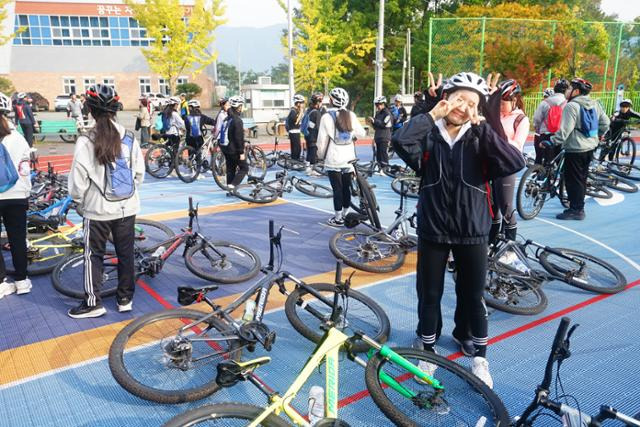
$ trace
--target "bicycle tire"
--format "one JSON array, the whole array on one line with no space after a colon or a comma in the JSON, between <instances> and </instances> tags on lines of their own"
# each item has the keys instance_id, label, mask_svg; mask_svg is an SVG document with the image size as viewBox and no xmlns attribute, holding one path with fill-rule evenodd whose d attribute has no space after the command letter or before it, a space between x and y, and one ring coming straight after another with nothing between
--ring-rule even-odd
<instances>
[{"instance_id":1,"label":"bicycle tire","mask_svg":"<svg viewBox=\"0 0 640 427\"><path fill-rule=\"evenodd\" d=\"M222 190L227 191L231 190L227 184L226 169L226 160L224 155L222 151L218 151L212 155L211 160L211 167L213 178L216 183Z\"/></svg>"},{"instance_id":2,"label":"bicycle tire","mask_svg":"<svg viewBox=\"0 0 640 427\"><path fill-rule=\"evenodd\" d=\"M145 155L145 168L148 173L155 178L162 179L167 177L173 171L174 165L174 160L170 149L169 149L163 144L156 144L153 148L148 149Z\"/></svg>"},{"instance_id":3,"label":"bicycle tire","mask_svg":"<svg viewBox=\"0 0 640 427\"><path fill-rule=\"evenodd\" d=\"M635 181L640 181L640 167L633 165L628 165L617 163L608 163L607 168L613 173L626 179L629 179Z\"/></svg>"},{"instance_id":4,"label":"bicycle tire","mask_svg":"<svg viewBox=\"0 0 640 427\"><path fill-rule=\"evenodd\" d=\"M410 171L405 167L396 164L393 164L382 167L382 172L387 176L394 179L408 175Z\"/></svg>"},{"instance_id":5,"label":"bicycle tire","mask_svg":"<svg viewBox=\"0 0 640 427\"><path fill-rule=\"evenodd\" d=\"M261 183L254 184L242 184L232 189L232 194L242 200L251 203L265 204L273 202L279 198L279 194L276 190Z\"/></svg>"},{"instance_id":6,"label":"bicycle tire","mask_svg":"<svg viewBox=\"0 0 640 427\"><path fill-rule=\"evenodd\" d=\"M196 180L200 173L200 164L202 163L197 160L198 150L191 146L186 145L179 149L175 157L175 161L174 168L180 180L186 183L190 183Z\"/></svg>"},{"instance_id":7,"label":"bicycle tire","mask_svg":"<svg viewBox=\"0 0 640 427\"><path fill-rule=\"evenodd\" d=\"M66 296L77 299L84 299L86 295L84 288L84 252L71 255L60 262L54 269L52 273L52 283L55 290ZM118 279L117 270L117 263L115 254L106 254L104 260L104 268L100 293L102 298L113 296L117 290Z\"/></svg>"},{"instance_id":8,"label":"bicycle tire","mask_svg":"<svg viewBox=\"0 0 640 427\"><path fill-rule=\"evenodd\" d=\"M419 198L420 184L420 178L416 177L396 177L391 183L391 187L393 191L400 195L403 195L402 188L402 183L404 183L404 195L410 198Z\"/></svg>"},{"instance_id":9,"label":"bicycle tire","mask_svg":"<svg viewBox=\"0 0 640 427\"><path fill-rule=\"evenodd\" d=\"M185 263L187 267L192 273L201 278L221 284L233 284L243 282L252 278L258 274L261 266L261 261L257 254L250 249L239 244L223 241L201 241L196 245L188 248L185 254ZM212 248L213 247L227 257L223 260ZM199 253L203 254L200 261Z\"/></svg>"},{"instance_id":10,"label":"bicycle tire","mask_svg":"<svg viewBox=\"0 0 640 427\"><path fill-rule=\"evenodd\" d=\"M613 198L613 193L609 189L605 187L605 185L601 180L595 179L592 177L587 178L587 184L585 194L595 198L600 198L605 200Z\"/></svg>"},{"instance_id":11,"label":"bicycle tire","mask_svg":"<svg viewBox=\"0 0 640 427\"><path fill-rule=\"evenodd\" d=\"M364 271L375 273L383 273L395 271L401 267L404 263L406 254L399 244L388 236L382 233L371 230L342 230L333 235L329 242L329 246L332 253L335 257L341 259L346 264L354 268Z\"/></svg>"},{"instance_id":12,"label":"bicycle tire","mask_svg":"<svg viewBox=\"0 0 640 427\"><path fill-rule=\"evenodd\" d=\"M271 136L275 136L276 132L276 127L278 123L278 121L276 120L270 120L266 125L266 131L267 135Z\"/></svg>"},{"instance_id":13,"label":"bicycle tire","mask_svg":"<svg viewBox=\"0 0 640 427\"><path fill-rule=\"evenodd\" d=\"M160 222L136 217L134 227L134 243L136 247L144 251L154 247L161 243L170 239L176 235L171 228ZM109 239L112 240L111 236Z\"/></svg>"},{"instance_id":14,"label":"bicycle tire","mask_svg":"<svg viewBox=\"0 0 640 427\"><path fill-rule=\"evenodd\" d=\"M602 177L604 185L612 189L627 193L634 193L638 192L638 188L634 181L622 177L612 173L599 172L595 172L597 178Z\"/></svg>"},{"instance_id":15,"label":"bicycle tire","mask_svg":"<svg viewBox=\"0 0 640 427\"><path fill-rule=\"evenodd\" d=\"M614 266L596 257L576 250L564 248L553 248L553 250L558 251L568 256L578 258L590 265L594 264L606 271L609 278L604 277L608 283L597 285L592 281L590 276L586 277L584 272L576 279L572 274L573 269L565 267L560 264L560 260L565 263L572 262L547 251L542 251L538 258L544 269L556 276L562 277L565 279L560 279L573 286L596 293L603 293L610 294L617 293L625 289L627 281L624 275Z\"/></svg>"},{"instance_id":16,"label":"bicycle tire","mask_svg":"<svg viewBox=\"0 0 640 427\"><path fill-rule=\"evenodd\" d=\"M543 188L543 181L539 178L546 175L546 170L543 165L535 164L526 170L522 176L519 183L516 196L516 206L518 213L523 220L530 220L536 217L543 207L548 195L548 191Z\"/></svg>"},{"instance_id":17,"label":"bicycle tire","mask_svg":"<svg viewBox=\"0 0 640 427\"><path fill-rule=\"evenodd\" d=\"M303 161L291 159L289 153L280 153L280 155L276 161L276 164L282 168L285 169L298 172L306 170L306 163Z\"/></svg>"},{"instance_id":18,"label":"bicycle tire","mask_svg":"<svg viewBox=\"0 0 640 427\"><path fill-rule=\"evenodd\" d=\"M548 298L541 288L518 278L510 278L508 275L504 276L500 273L489 269L487 276L487 281L484 292L484 298L487 305L495 309L505 312L518 315L535 315L544 311L548 305Z\"/></svg>"},{"instance_id":19,"label":"bicycle tire","mask_svg":"<svg viewBox=\"0 0 640 427\"><path fill-rule=\"evenodd\" d=\"M373 189L366 179L357 172L355 176L360 190L361 206L364 200L364 212L368 217L373 227L378 230L382 229L378 213L378 206Z\"/></svg>"},{"instance_id":20,"label":"bicycle tire","mask_svg":"<svg viewBox=\"0 0 640 427\"><path fill-rule=\"evenodd\" d=\"M163 427L185 427L196 426L201 422L205 422L205 425L210 425L210 420L221 419L234 419L251 421L257 418L265 409L256 406L238 403L224 403L220 404L210 404L186 411L176 416L163 425ZM290 427L290 425L281 418L274 414L270 414L260 425L266 427Z\"/></svg>"},{"instance_id":21,"label":"bicycle tire","mask_svg":"<svg viewBox=\"0 0 640 427\"><path fill-rule=\"evenodd\" d=\"M499 397L478 378L461 366L432 352L408 348L393 348L395 352L415 365L420 361L437 365L434 375L444 386L445 397L423 403L422 410L418 403L401 395L391 388L381 384L379 379L380 371L384 371L408 388L412 386L422 399L432 396L433 392L430 386L416 382L407 370L386 359L377 352L368 360L365 370L365 381L369 392L375 404L392 422L399 426L464 425L470 426L477 425L507 427L510 422L508 413ZM480 423L483 417L487 423ZM467 394L462 387L468 389Z\"/></svg>"},{"instance_id":22,"label":"bicycle tire","mask_svg":"<svg viewBox=\"0 0 640 427\"><path fill-rule=\"evenodd\" d=\"M150 313L136 319L130 323L117 334L110 347L108 357L109 367L113 377L127 392L146 400L160 403L171 404L189 402L201 399L214 393L221 388L216 382L215 360L228 359L238 360L241 352L236 340L209 341L199 341L183 340L181 344L187 343L191 356L200 357L200 361L190 357L188 363L179 365L181 353L169 353L169 346L179 329L209 314L200 311L179 308ZM204 322L200 322L192 327L192 331L201 337L211 330L217 331L210 338L228 336L228 328L222 321L212 316ZM133 371L138 363L141 372ZM158 372L153 371L157 364Z\"/></svg>"},{"instance_id":23,"label":"bicycle tire","mask_svg":"<svg viewBox=\"0 0 640 427\"><path fill-rule=\"evenodd\" d=\"M73 248L69 242L53 234L49 238L43 239L49 235L38 233L28 233L27 240L29 242L27 250L28 257L27 272L27 276L34 276L47 274L52 272L59 263L73 252ZM10 260L11 254L9 250L5 250L4 245L8 241L5 237L0 240L0 245L5 263L6 273L13 275L15 271L13 264ZM28 255L31 251L34 255ZM37 243L30 243L37 240Z\"/></svg>"},{"instance_id":24,"label":"bicycle tire","mask_svg":"<svg viewBox=\"0 0 640 427\"><path fill-rule=\"evenodd\" d=\"M616 162L621 163L620 157L622 154L623 158L623 163L633 165L635 161L636 155L636 146L634 141L629 137L623 137L620 141L616 149L615 156Z\"/></svg>"},{"instance_id":25,"label":"bicycle tire","mask_svg":"<svg viewBox=\"0 0 640 427\"><path fill-rule=\"evenodd\" d=\"M305 194L313 197L324 198L333 198L333 191L330 187L313 182L302 179L298 179L294 185L296 189Z\"/></svg>"},{"instance_id":26,"label":"bicycle tire","mask_svg":"<svg viewBox=\"0 0 640 427\"><path fill-rule=\"evenodd\" d=\"M249 169L248 176L255 179L260 180L264 179L266 175L267 167L267 162L266 157L263 151L260 147L256 146L248 145L247 156L247 160L249 164Z\"/></svg>"},{"instance_id":27,"label":"bicycle tire","mask_svg":"<svg viewBox=\"0 0 640 427\"><path fill-rule=\"evenodd\" d=\"M60 128L60 132L59 136L63 142L68 143L75 143L77 139L78 135L76 134L72 134L66 135L66 130Z\"/></svg>"},{"instance_id":28,"label":"bicycle tire","mask_svg":"<svg viewBox=\"0 0 640 427\"><path fill-rule=\"evenodd\" d=\"M343 289L335 286L334 284L319 283L306 285L320 293L328 292L327 298L333 303L335 292L339 293L341 307L347 307L347 314L334 326L344 333L347 328L353 331L362 331L368 336L380 343L386 342L390 334L390 322L384 310L372 299L356 290L349 289L345 297ZM331 307L317 300L303 287L298 287L290 293L285 302L285 315L295 330L309 340L315 343L319 343L326 332L320 327L331 316ZM362 341L357 341L351 349L355 352L365 352L369 350L370 346ZM356 309L362 304L362 314L353 315L355 305ZM313 326L308 325L313 322Z\"/></svg>"}]
</instances>

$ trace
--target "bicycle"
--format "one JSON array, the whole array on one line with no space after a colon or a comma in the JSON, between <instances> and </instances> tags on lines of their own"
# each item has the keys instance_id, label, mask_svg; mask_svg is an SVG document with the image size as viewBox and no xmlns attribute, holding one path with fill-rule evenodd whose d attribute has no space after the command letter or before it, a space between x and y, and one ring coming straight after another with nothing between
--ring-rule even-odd
<instances>
[{"instance_id":1,"label":"bicycle","mask_svg":"<svg viewBox=\"0 0 640 427\"><path fill-rule=\"evenodd\" d=\"M407 172L403 174L399 174L395 177L391 183L391 187L396 194L405 195L410 198L419 198L421 178L415 175L415 173L407 171Z\"/></svg>"},{"instance_id":2,"label":"bicycle","mask_svg":"<svg viewBox=\"0 0 640 427\"><path fill-rule=\"evenodd\" d=\"M561 203L565 208L569 208L569 204L562 174L564 163L564 149L555 158L545 165L539 164L535 164L527 169L522 176L519 183L516 195L516 208L522 219L529 220L534 218L539 214L547 199L558 197Z\"/></svg>"},{"instance_id":3,"label":"bicycle","mask_svg":"<svg viewBox=\"0 0 640 427\"><path fill-rule=\"evenodd\" d=\"M292 159L290 153L281 151L278 147L279 145L279 140L278 136L275 136L274 141L274 147L272 151L265 153L265 157L268 169L276 164L284 169L288 169L294 171L303 171L308 167L307 163L303 160L305 156L303 151L299 160ZM322 165L318 165L316 171L322 173L323 169Z\"/></svg>"},{"instance_id":4,"label":"bicycle","mask_svg":"<svg viewBox=\"0 0 640 427\"><path fill-rule=\"evenodd\" d=\"M289 175L286 169L277 173L275 179L270 181L257 180L253 179L249 183L240 185L232 189L231 194L247 202L263 204L270 203L276 200L285 193L290 193L294 188L307 195L320 198L331 198L334 194L330 187L295 176Z\"/></svg>"},{"instance_id":5,"label":"bicycle","mask_svg":"<svg viewBox=\"0 0 640 427\"><path fill-rule=\"evenodd\" d=\"M269 136L280 135L282 134L282 130L285 125L286 117L280 117L280 115L276 115L277 118L266 123L266 132Z\"/></svg>"},{"instance_id":6,"label":"bicycle","mask_svg":"<svg viewBox=\"0 0 640 427\"><path fill-rule=\"evenodd\" d=\"M182 255L189 271L202 279L223 284L239 283L250 279L256 275L260 268L260 260L252 250L241 245L224 241L212 241L193 229L194 218L197 222L197 207L193 208L193 199L189 196L189 224L180 234L169 236L158 243L155 239L152 245L140 246L137 241L134 249L135 257L135 274L136 280L142 276L154 277L160 273L166 260L182 245L186 245ZM81 299L85 296L83 279L84 265L84 254L77 254L63 260L53 271L52 279L54 288L65 296ZM102 296L113 296L117 290L118 274L117 256L112 251L104 255L103 268L103 280L101 291Z\"/></svg>"},{"instance_id":7,"label":"bicycle","mask_svg":"<svg viewBox=\"0 0 640 427\"><path fill-rule=\"evenodd\" d=\"M548 247L530 240L516 241L508 240L503 235L499 235L495 244L490 247L489 253L487 282L485 286L484 297L486 302L490 307L513 314L526 315L537 315L547 307L548 300L541 287L545 282L559 280L571 285L591 292L611 294L622 291L627 283L625 276L614 266L594 256L572 249ZM531 261L539 263L544 270L537 269L532 266Z\"/></svg>"},{"instance_id":8,"label":"bicycle","mask_svg":"<svg viewBox=\"0 0 640 427\"><path fill-rule=\"evenodd\" d=\"M268 387L255 376L256 369L270 362L270 357L263 357L243 362L229 360L219 363L215 382L221 387L230 387L241 381L248 381L267 397L267 407L235 403L225 403L211 404L182 413L165 423L164 427L184 427L210 423L222 419L246 420L240 425L277 427L290 426L278 415L283 414L296 425L307 426L312 425L290 404L313 373L317 371L324 361L326 371L324 416L315 426L350 426L338 417L339 397L338 393L340 350L345 350L348 358L364 368L366 387L376 405L390 421L399 426L446 425L508 426L509 416L498 396L476 377L457 364L432 352L406 348L391 348L379 343L359 330L351 337L335 328L333 322L329 321L322 326L326 331L315 349L288 389L281 395ZM358 356L352 351L355 341L361 341L370 349L368 361ZM418 367L419 362L425 362L435 366L434 376L429 376ZM419 378L422 384L410 379Z\"/></svg>"},{"instance_id":9,"label":"bicycle","mask_svg":"<svg viewBox=\"0 0 640 427\"><path fill-rule=\"evenodd\" d=\"M631 131L629 124L634 122L627 120L623 120L625 126L614 136L609 129L605 134L602 140L597 147L594 157L601 162L607 159L615 165L633 165L636 157L636 148L635 143L631 137ZM621 158L626 161L621 162Z\"/></svg>"},{"instance_id":10,"label":"bicycle","mask_svg":"<svg viewBox=\"0 0 640 427\"><path fill-rule=\"evenodd\" d=\"M396 217L392 224L383 229L375 227L359 220L351 221L349 215L344 224L351 229L361 223L365 225L370 229L346 230L341 230L330 239L329 246L333 255L351 267L361 270L374 273L382 273L394 271L401 267L404 263L406 253L417 245L417 238L409 234L409 228L416 228L416 214L409 215L406 211L406 196L402 194L399 208L395 211Z\"/></svg>"},{"instance_id":11,"label":"bicycle","mask_svg":"<svg viewBox=\"0 0 640 427\"><path fill-rule=\"evenodd\" d=\"M390 330L389 321L384 312L372 299L356 291L347 291L350 278L343 284L340 277L342 272L339 264L336 270L336 284L308 284L283 270L282 227L274 234L274 221L269 220L270 255L268 265L260 270L264 276L226 307L215 304L206 294L218 288L216 284L200 288L178 287L178 302L182 305L189 305L197 301L206 303L212 309L207 313L190 309L165 310L140 317L121 330L115 338L109 352L109 366L116 381L129 392L144 399L162 403L179 403L202 399L220 389L215 377L216 369L223 360L239 360L243 348L253 352L258 344L269 351L276 340L275 334L262 322L271 290L275 286L281 294L286 295L285 313L293 328L306 338L317 343L323 338L320 326L329 318L341 330L355 324L381 342L386 341ZM232 314L245 304L243 319L235 319ZM366 343L354 343L354 352L366 349ZM285 281L293 283L294 288L291 292L286 288Z\"/></svg>"},{"instance_id":12,"label":"bicycle","mask_svg":"<svg viewBox=\"0 0 640 427\"><path fill-rule=\"evenodd\" d=\"M546 365L542 383L537 386L533 401L515 421L514 427L531 427L538 418L545 414L541 408L549 410L562 418L562 425L570 427L600 427L605 420L617 420L629 426L640 427L640 413L633 417L626 415L607 405L602 405L597 415L591 416L581 411L576 399L565 393L560 376L560 368L563 362L571 356L570 345L570 339L579 325L575 324L569 330L570 319L564 316L561 320L555 335ZM556 382L555 398L550 398L551 390L550 388L554 369L556 363ZM569 405L568 398L572 397L576 404L575 408Z\"/></svg>"},{"instance_id":13,"label":"bicycle","mask_svg":"<svg viewBox=\"0 0 640 427\"><path fill-rule=\"evenodd\" d=\"M155 178L161 179L165 178L171 174L175 167L177 154L180 149L181 143L177 144L170 143L168 139L165 139L164 142L153 144L153 146L147 150L144 160L145 164L145 168L148 173ZM154 139L164 138L164 134L155 134L151 136Z\"/></svg>"},{"instance_id":14,"label":"bicycle","mask_svg":"<svg viewBox=\"0 0 640 427\"><path fill-rule=\"evenodd\" d=\"M175 168L178 178L185 183L190 183L196 180L201 173L205 173L212 169L214 154L220 150L216 141L215 141L211 132L203 132L203 144L198 148L189 145L185 145L179 148L175 158Z\"/></svg>"},{"instance_id":15,"label":"bicycle","mask_svg":"<svg viewBox=\"0 0 640 427\"><path fill-rule=\"evenodd\" d=\"M245 158L249 165L248 179L262 180L266 175L267 163L266 157L262 149L258 146L251 144L250 141L245 141ZM212 155L211 161L213 177L217 185L224 191L229 191L230 189L227 184L226 165L226 159L223 152L218 147L217 151Z\"/></svg>"}]
</instances>

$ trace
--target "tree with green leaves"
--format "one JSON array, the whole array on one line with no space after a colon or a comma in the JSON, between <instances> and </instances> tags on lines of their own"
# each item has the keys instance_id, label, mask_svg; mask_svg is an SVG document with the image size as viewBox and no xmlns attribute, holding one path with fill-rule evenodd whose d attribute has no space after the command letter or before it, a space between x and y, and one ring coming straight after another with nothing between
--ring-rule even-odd
<instances>
[{"instance_id":1,"label":"tree with green leaves","mask_svg":"<svg viewBox=\"0 0 640 427\"><path fill-rule=\"evenodd\" d=\"M0 24L4 24L5 21L8 17L7 5L13 1L11 0L0 0ZM17 31L13 33L6 36L0 35L0 46L4 45L12 39L21 32L25 31L26 27L19 27ZM7 22L7 25L14 25L10 22Z\"/></svg>"},{"instance_id":2,"label":"tree with green leaves","mask_svg":"<svg viewBox=\"0 0 640 427\"><path fill-rule=\"evenodd\" d=\"M151 70L167 79L171 92L177 78L186 72L196 75L214 61L217 55L207 50L215 38L213 31L227 20L223 19L224 9L221 0L195 0L194 4L191 9L183 7L178 0L125 0L126 4L133 10L133 16L146 30L147 34L152 40L148 48L143 49L143 53Z\"/></svg>"},{"instance_id":3,"label":"tree with green leaves","mask_svg":"<svg viewBox=\"0 0 640 427\"><path fill-rule=\"evenodd\" d=\"M199 96L202 92L202 88L198 84L191 82L177 84L174 95L178 95L182 93L186 94L186 99L190 100L195 97Z\"/></svg>"},{"instance_id":4,"label":"tree with green leaves","mask_svg":"<svg viewBox=\"0 0 640 427\"><path fill-rule=\"evenodd\" d=\"M272 84L288 84L288 63L283 62L275 66L272 66L268 73L271 77Z\"/></svg>"},{"instance_id":5,"label":"tree with green leaves","mask_svg":"<svg viewBox=\"0 0 640 427\"><path fill-rule=\"evenodd\" d=\"M6 94L7 96L11 96L11 94L15 92L15 88L13 84L9 79L4 77L0 77L0 92Z\"/></svg>"}]
</instances>

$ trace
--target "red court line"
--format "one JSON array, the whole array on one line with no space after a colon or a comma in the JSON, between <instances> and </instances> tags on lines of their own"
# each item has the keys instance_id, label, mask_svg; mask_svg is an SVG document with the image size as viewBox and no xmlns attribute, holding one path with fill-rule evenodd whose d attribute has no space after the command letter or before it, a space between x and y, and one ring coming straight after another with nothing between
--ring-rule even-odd
<instances>
[{"instance_id":1,"label":"red court line","mask_svg":"<svg viewBox=\"0 0 640 427\"><path fill-rule=\"evenodd\" d=\"M488 345L494 344L549 322L560 317L588 306L618 294L601 294L574 305L563 309L544 317L528 323L519 327L506 332L490 339ZM339 408L343 407L356 402L371 395L366 389L341 399L339 403ZM624 292L636 286L640 285L640 279L639 279L625 286L624 290L618 293ZM455 360L463 356L461 351L448 355L446 359ZM411 375L405 374L398 379L399 382L407 380Z\"/></svg>"}]
</instances>

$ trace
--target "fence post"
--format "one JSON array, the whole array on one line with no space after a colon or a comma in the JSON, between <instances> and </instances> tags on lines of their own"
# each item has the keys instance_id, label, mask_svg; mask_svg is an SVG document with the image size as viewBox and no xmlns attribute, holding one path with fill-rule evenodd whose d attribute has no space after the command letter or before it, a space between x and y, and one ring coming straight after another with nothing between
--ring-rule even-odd
<instances>
[{"instance_id":1,"label":"fence post","mask_svg":"<svg viewBox=\"0 0 640 427\"><path fill-rule=\"evenodd\" d=\"M605 65L603 76L603 87L602 91L604 92L608 90L606 85L608 70L609 62L611 54L611 39L609 39L608 46L608 53Z\"/></svg>"},{"instance_id":2,"label":"fence post","mask_svg":"<svg viewBox=\"0 0 640 427\"><path fill-rule=\"evenodd\" d=\"M479 75L482 75L483 71L484 48L485 42L485 33L486 21L486 17L482 17L482 26L480 54Z\"/></svg>"},{"instance_id":3,"label":"fence post","mask_svg":"<svg viewBox=\"0 0 640 427\"><path fill-rule=\"evenodd\" d=\"M428 72L431 72L432 51L433 40L432 37L432 28L433 18L429 17L429 40L428 59L428 63L427 68L428 66Z\"/></svg>"},{"instance_id":4,"label":"fence post","mask_svg":"<svg viewBox=\"0 0 640 427\"><path fill-rule=\"evenodd\" d=\"M552 34L551 45L552 49L553 49L555 45L555 41L554 40L557 27L557 22L554 21L553 24ZM550 87L551 85L551 78L552 72L551 68L549 68L547 80L547 87Z\"/></svg>"},{"instance_id":5,"label":"fence post","mask_svg":"<svg viewBox=\"0 0 640 427\"><path fill-rule=\"evenodd\" d=\"M613 79L612 90L616 91L617 80L617 76L619 61L620 53L621 41L623 29L623 23L619 23L619 30L617 44L616 61L615 59L614 74Z\"/></svg>"}]
</instances>

